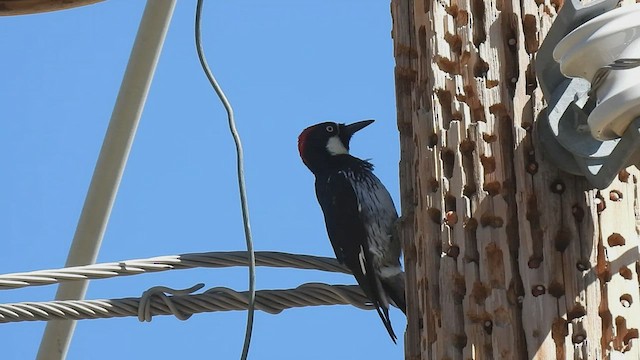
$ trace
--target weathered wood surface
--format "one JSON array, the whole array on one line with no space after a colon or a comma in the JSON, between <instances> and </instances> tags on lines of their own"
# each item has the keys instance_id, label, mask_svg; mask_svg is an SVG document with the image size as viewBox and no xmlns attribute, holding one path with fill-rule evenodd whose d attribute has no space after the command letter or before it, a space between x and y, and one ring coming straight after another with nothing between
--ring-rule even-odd
<instances>
[{"instance_id":1,"label":"weathered wood surface","mask_svg":"<svg viewBox=\"0 0 640 360\"><path fill-rule=\"evenodd\" d=\"M398 117L401 140L400 175L408 301L408 327L405 335L406 359L608 359L614 351L629 359L640 359L638 336L640 321L638 281L638 233L640 214L637 182L640 172L634 167L626 169L607 190L595 191L583 180L554 168L534 140L533 123L545 104L535 78L532 61L562 1L504 0L392 0Z\"/></svg>"}]
</instances>

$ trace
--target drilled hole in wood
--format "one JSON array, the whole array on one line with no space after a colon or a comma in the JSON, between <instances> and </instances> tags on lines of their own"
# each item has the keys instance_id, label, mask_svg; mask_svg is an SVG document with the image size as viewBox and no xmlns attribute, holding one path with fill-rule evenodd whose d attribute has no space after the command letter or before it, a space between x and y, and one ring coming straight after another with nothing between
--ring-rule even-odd
<instances>
[{"instance_id":1,"label":"drilled hole in wood","mask_svg":"<svg viewBox=\"0 0 640 360\"><path fill-rule=\"evenodd\" d=\"M450 124L452 116L451 111L452 113L452 94L448 90L442 89L436 89L435 92L437 98L440 103L442 111L443 128L447 130L450 128Z\"/></svg>"},{"instance_id":2,"label":"drilled hole in wood","mask_svg":"<svg viewBox=\"0 0 640 360\"><path fill-rule=\"evenodd\" d=\"M477 189L475 182L475 174L473 154L475 150L475 142L466 139L460 144L461 158L462 166L465 178L465 184L463 187L463 195L469 198L476 193Z\"/></svg>"},{"instance_id":3,"label":"drilled hole in wood","mask_svg":"<svg viewBox=\"0 0 640 360\"><path fill-rule=\"evenodd\" d=\"M493 322L490 320L485 320L483 323L483 328L487 334L491 335L492 334Z\"/></svg>"},{"instance_id":4,"label":"drilled hole in wood","mask_svg":"<svg viewBox=\"0 0 640 360\"><path fill-rule=\"evenodd\" d=\"M539 166L537 162L533 161L534 162L529 162L526 167L526 170L529 174L534 175L538 172Z\"/></svg>"},{"instance_id":5,"label":"drilled hole in wood","mask_svg":"<svg viewBox=\"0 0 640 360\"><path fill-rule=\"evenodd\" d=\"M419 27L418 34L418 42L420 53L425 56L429 51L428 46L427 48L426 30L424 25Z\"/></svg>"},{"instance_id":6,"label":"drilled hole in wood","mask_svg":"<svg viewBox=\"0 0 640 360\"><path fill-rule=\"evenodd\" d=\"M429 186L429 190L433 193L437 192L439 189L439 181L435 178L433 178L428 181Z\"/></svg>"},{"instance_id":7,"label":"drilled hole in wood","mask_svg":"<svg viewBox=\"0 0 640 360\"><path fill-rule=\"evenodd\" d=\"M435 133L431 133L427 138L427 147L431 148L432 150L438 143L438 135Z\"/></svg>"},{"instance_id":8,"label":"drilled hole in wood","mask_svg":"<svg viewBox=\"0 0 640 360\"><path fill-rule=\"evenodd\" d=\"M480 160L483 166L484 174L486 175L495 172L496 166L496 162L494 157L489 157L482 155L481 154L480 159Z\"/></svg>"},{"instance_id":9,"label":"drilled hole in wood","mask_svg":"<svg viewBox=\"0 0 640 360\"><path fill-rule=\"evenodd\" d=\"M496 141L497 140L497 136L493 134L485 133L482 134L482 136L483 140L488 143L492 143Z\"/></svg>"},{"instance_id":10,"label":"drilled hole in wood","mask_svg":"<svg viewBox=\"0 0 640 360\"><path fill-rule=\"evenodd\" d=\"M617 190L611 190L609 194L609 198L610 200L615 202L620 201L622 200L623 196L621 192Z\"/></svg>"},{"instance_id":11,"label":"drilled hole in wood","mask_svg":"<svg viewBox=\"0 0 640 360\"><path fill-rule=\"evenodd\" d=\"M613 233L607 238L607 242L609 246L613 247L614 246L622 246L626 243L625 239L621 234L617 233Z\"/></svg>"},{"instance_id":12,"label":"drilled hole in wood","mask_svg":"<svg viewBox=\"0 0 640 360\"><path fill-rule=\"evenodd\" d=\"M464 230L465 248L464 261L467 263L479 263L479 253L477 245L477 234L476 232L478 224L477 220L473 218L468 218L464 224Z\"/></svg>"},{"instance_id":13,"label":"drilled hole in wood","mask_svg":"<svg viewBox=\"0 0 640 360\"><path fill-rule=\"evenodd\" d=\"M620 302L623 307L627 308L631 307L631 306L633 302L632 298L630 294L624 294L620 296Z\"/></svg>"},{"instance_id":14,"label":"drilled hole in wood","mask_svg":"<svg viewBox=\"0 0 640 360\"><path fill-rule=\"evenodd\" d=\"M482 59L478 57L477 61L473 67L473 71L474 77L478 78L482 78L486 77L486 75L489 69L489 64Z\"/></svg>"},{"instance_id":15,"label":"drilled hole in wood","mask_svg":"<svg viewBox=\"0 0 640 360\"><path fill-rule=\"evenodd\" d=\"M464 334L457 334L453 336L453 345L459 350L463 349L467 344L467 336Z\"/></svg>"},{"instance_id":16,"label":"drilled hole in wood","mask_svg":"<svg viewBox=\"0 0 640 360\"><path fill-rule=\"evenodd\" d=\"M570 243L571 239L571 235L567 229L565 228L561 228L557 233L554 240L555 249L560 252L564 252L568 247Z\"/></svg>"},{"instance_id":17,"label":"drilled hole in wood","mask_svg":"<svg viewBox=\"0 0 640 360\"><path fill-rule=\"evenodd\" d=\"M626 169L624 169L620 171L618 175L618 179L622 182L627 183L630 175L629 172L626 171Z\"/></svg>"},{"instance_id":18,"label":"drilled hole in wood","mask_svg":"<svg viewBox=\"0 0 640 360\"><path fill-rule=\"evenodd\" d=\"M594 199L594 204L596 205L596 209L598 213L599 213L603 212L606 208L606 205L604 199L601 194L600 191L597 191L597 192Z\"/></svg>"},{"instance_id":19,"label":"drilled hole in wood","mask_svg":"<svg viewBox=\"0 0 640 360\"><path fill-rule=\"evenodd\" d=\"M455 154L452 150L448 149L444 149L441 153L441 159L443 163L443 172L445 177L448 178L452 178L453 176L453 171L455 163Z\"/></svg>"},{"instance_id":20,"label":"drilled hole in wood","mask_svg":"<svg viewBox=\"0 0 640 360\"><path fill-rule=\"evenodd\" d=\"M519 277L512 277L507 291L507 300L511 305L515 305L521 308L522 301L524 293L523 283Z\"/></svg>"},{"instance_id":21,"label":"drilled hole in wood","mask_svg":"<svg viewBox=\"0 0 640 360\"><path fill-rule=\"evenodd\" d=\"M631 270L627 267L625 266L621 266L618 272L623 278L627 280L631 280L633 279L633 275Z\"/></svg>"},{"instance_id":22,"label":"drilled hole in wood","mask_svg":"<svg viewBox=\"0 0 640 360\"><path fill-rule=\"evenodd\" d=\"M563 182L560 180L556 180L551 183L550 188L551 192L558 194L562 194L565 190L566 188L564 182Z\"/></svg>"},{"instance_id":23,"label":"drilled hole in wood","mask_svg":"<svg viewBox=\"0 0 640 360\"><path fill-rule=\"evenodd\" d=\"M535 15L529 14L525 14L523 20L523 30L525 42L525 49L528 54L532 54L536 52L539 46L538 31L538 21Z\"/></svg>"},{"instance_id":24,"label":"drilled hole in wood","mask_svg":"<svg viewBox=\"0 0 640 360\"><path fill-rule=\"evenodd\" d=\"M551 5L554 7L556 14L562 6L564 2L564 0L550 0Z\"/></svg>"},{"instance_id":25,"label":"drilled hole in wood","mask_svg":"<svg viewBox=\"0 0 640 360\"><path fill-rule=\"evenodd\" d=\"M576 264L576 268L580 271L585 271L589 270L590 266L590 262L587 260L579 260Z\"/></svg>"},{"instance_id":26,"label":"drilled hole in wood","mask_svg":"<svg viewBox=\"0 0 640 360\"><path fill-rule=\"evenodd\" d=\"M472 122L486 122L485 114L484 109L480 103L477 107L472 108L472 113L471 111L472 117Z\"/></svg>"},{"instance_id":27,"label":"drilled hole in wood","mask_svg":"<svg viewBox=\"0 0 640 360\"><path fill-rule=\"evenodd\" d=\"M563 286L564 285L558 282L554 281L549 284L548 289L547 289L549 294L556 298L559 298L565 295L565 291Z\"/></svg>"},{"instance_id":28,"label":"drilled hole in wood","mask_svg":"<svg viewBox=\"0 0 640 360\"><path fill-rule=\"evenodd\" d=\"M458 11L456 15L456 24L459 26L464 26L468 24L469 19L469 15L467 11L463 9L462 9Z\"/></svg>"},{"instance_id":29,"label":"drilled hole in wood","mask_svg":"<svg viewBox=\"0 0 640 360\"><path fill-rule=\"evenodd\" d=\"M473 28L473 42L476 47L478 47L486 40L485 23L485 11L484 2L481 0L473 0L471 3L471 13L473 17L473 22L472 20Z\"/></svg>"},{"instance_id":30,"label":"drilled hole in wood","mask_svg":"<svg viewBox=\"0 0 640 360\"><path fill-rule=\"evenodd\" d=\"M618 343L614 343L614 348L619 351L624 352L630 350L630 343L631 339L638 338L638 330L634 328L629 329L626 325L626 319L621 316L617 316L615 320L616 329ZM619 340L622 340L622 344L620 344Z\"/></svg>"},{"instance_id":31,"label":"drilled hole in wood","mask_svg":"<svg viewBox=\"0 0 640 360\"><path fill-rule=\"evenodd\" d=\"M575 344L579 344L583 342L586 338L586 333L581 331L581 332L574 333L572 337L572 342Z\"/></svg>"},{"instance_id":32,"label":"drilled hole in wood","mask_svg":"<svg viewBox=\"0 0 640 360\"><path fill-rule=\"evenodd\" d=\"M456 34L451 34L447 33L444 37L446 42L448 43L453 53L457 54L461 54L462 48L462 41L460 37Z\"/></svg>"},{"instance_id":33,"label":"drilled hole in wood","mask_svg":"<svg viewBox=\"0 0 640 360\"><path fill-rule=\"evenodd\" d=\"M500 103L497 103L490 106L489 107L489 113L500 117L501 119L499 120L505 120L502 115L507 111L507 110L504 104ZM510 129L513 124L511 121L510 117L506 116L506 122L509 123Z\"/></svg>"},{"instance_id":34,"label":"drilled hole in wood","mask_svg":"<svg viewBox=\"0 0 640 360\"><path fill-rule=\"evenodd\" d=\"M546 290L546 288L542 285L536 285L532 287L531 292L534 297L536 297L545 294Z\"/></svg>"},{"instance_id":35,"label":"drilled hole in wood","mask_svg":"<svg viewBox=\"0 0 640 360\"><path fill-rule=\"evenodd\" d=\"M468 184L463 187L463 195L469 198L474 195L477 191L475 184Z\"/></svg>"},{"instance_id":36,"label":"drilled hole in wood","mask_svg":"<svg viewBox=\"0 0 640 360\"><path fill-rule=\"evenodd\" d=\"M504 221L501 217L488 213L486 213L481 216L480 220L480 224L484 227L490 226L491 227L495 228L499 228L503 226L504 225Z\"/></svg>"},{"instance_id":37,"label":"drilled hole in wood","mask_svg":"<svg viewBox=\"0 0 640 360\"><path fill-rule=\"evenodd\" d=\"M528 261L528 267L532 269L536 269L539 268L542 262L542 257L536 256L532 256Z\"/></svg>"},{"instance_id":38,"label":"drilled hole in wood","mask_svg":"<svg viewBox=\"0 0 640 360\"><path fill-rule=\"evenodd\" d=\"M447 211L444 218L445 224L452 226L458 223L458 217L456 212L454 211Z\"/></svg>"},{"instance_id":39,"label":"drilled hole in wood","mask_svg":"<svg viewBox=\"0 0 640 360\"><path fill-rule=\"evenodd\" d=\"M495 196L499 194L501 189L501 185L498 181L495 181L491 182L485 183L483 190L484 190L491 196Z\"/></svg>"},{"instance_id":40,"label":"drilled hole in wood","mask_svg":"<svg viewBox=\"0 0 640 360\"><path fill-rule=\"evenodd\" d=\"M486 88L489 89L493 88L499 85L501 83L497 80L493 80L487 79L486 82Z\"/></svg>"},{"instance_id":41,"label":"drilled hole in wood","mask_svg":"<svg viewBox=\"0 0 640 360\"><path fill-rule=\"evenodd\" d=\"M444 9L446 13L455 18L459 10L458 6L455 4L453 4L449 6L445 6L445 9Z\"/></svg>"},{"instance_id":42,"label":"drilled hole in wood","mask_svg":"<svg viewBox=\"0 0 640 360\"><path fill-rule=\"evenodd\" d=\"M439 68L441 70L451 75L455 75L459 74L458 63L451 60L451 59L441 56L435 56L435 61Z\"/></svg>"},{"instance_id":43,"label":"drilled hole in wood","mask_svg":"<svg viewBox=\"0 0 640 360\"><path fill-rule=\"evenodd\" d=\"M582 222L582 221L584 218L585 213L583 208L577 204L572 206L572 213L574 217L577 222Z\"/></svg>"},{"instance_id":44,"label":"drilled hole in wood","mask_svg":"<svg viewBox=\"0 0 640 360\"><path fill-rule=\"evenodd\" d=\"M629 344L632 339L636 339L640 336L639 335L638 329L634 328L630 328L623 337L623 342L627 348L628 349L630 348L630 344Z\"/></svg>"},{"instance_id":45,"label":"drilled hole in wood","mask_svg":"<svg viewBox=\"0 0 640 360\"><path fill-rule=\"evenodd\" d=\"M490 284L492 288L505 288L505 281L504 266L503 251L497 245L495 242L490 242L485 248L487 260L489 271Z\"/></svg>"},{"instance_id":46,"label":"drilled hole in wood","mask_svg":"<svg viewBox=\"0 0 640 360\"><path fill-rule=\"evenodd\" d=\"M460 144L459 148L461 153L464 155L465 154L469 155L472 154L475 149L475 142L469 139L464 139Z\"/></svg>"},{"instance_id":47,"label":"drilled hole in wood","mask_svg":"<svg viewBox=\"0 0 640 360\"><path fill-rule=\"evenodd\" d=\"M460 249L457 245L453 245L451 246L450 246L446 253L446 255L455 259L459 256L460 250ZM462 279L463 281L465 280L463 279Z\"/></svg>"},{"instance_id":48,"label":"drilled hole in wood","mask_svg":"<svg viewBox=\"0 0 640 360\"><path fill-rule=\"evenodd\" d=\"M426 210L430 218L433 222L437 224L441 224L442 220L441 210L436 208L430 208Z\"/></svg>"},{"instance_id":49,"label":"drilled hole in wood","mask_svg":"<svg viewBox=\"0 0 640 360\"><path fill-rule=\"evenodd\" d=\"M586 310L584 306L580 304L575 304L573 308L567 313L567 317L569 321L576 319L586 316Z\"/></svg>"}]
</instances>

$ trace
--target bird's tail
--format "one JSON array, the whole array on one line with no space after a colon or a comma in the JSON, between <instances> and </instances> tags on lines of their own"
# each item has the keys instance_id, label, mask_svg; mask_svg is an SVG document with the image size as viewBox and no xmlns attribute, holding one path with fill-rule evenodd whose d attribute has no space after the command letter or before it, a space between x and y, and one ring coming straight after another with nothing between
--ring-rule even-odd
<instances>
[{"instance_id":1,"label":"bird's tail","mask_svg":"<svg viewBox=\"0 0 640 360\"><path fill-rule=\"evenodd\" d=\"M383 306L385 305L379 304L382 306L376 306L376 309L380 317L394 344L397 344L397 337L392 327L389 315L388 307Z\"/></svg>"},{"instance_id":2,"label":"bird's tail","mask_svg":"<svg viewBox=\"0 0 640 360\"><path fill-rule=\"evenodd\" d=\"M399 308L406 316L406 309L405 286L405 272L400 272L396 274L388 277L386 277L381 279L382 285L384 290L395 306Z\"/></svg>"}]
</instances>

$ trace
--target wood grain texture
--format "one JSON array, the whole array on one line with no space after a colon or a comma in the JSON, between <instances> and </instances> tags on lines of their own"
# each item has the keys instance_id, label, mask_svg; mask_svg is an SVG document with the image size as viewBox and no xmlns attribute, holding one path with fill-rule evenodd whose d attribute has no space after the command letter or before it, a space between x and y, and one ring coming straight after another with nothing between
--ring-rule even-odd
<instances>
[{"instance_id":1,"label":"wood grain texture","mask_svg":"<svg viewBox=\"0 0 640 360\"><path fill-rule=\"evenodd\" d=\"M562 1L534 0L392 0L396 90L401 148L400 168L402 213L401 232L404 239L408 303L408 326L405 338L406 359L603 359L615 352L623 353L625 358L640 358L638 335L640 323L638 280L638 234L640 214L637 180L640 174L634 166L624 171L607 190L595 191L581 178L569 175L554 167L535 141L533 122L546 104L534 78L533 59L560 6Z\"/></svg>"}]
</instances>

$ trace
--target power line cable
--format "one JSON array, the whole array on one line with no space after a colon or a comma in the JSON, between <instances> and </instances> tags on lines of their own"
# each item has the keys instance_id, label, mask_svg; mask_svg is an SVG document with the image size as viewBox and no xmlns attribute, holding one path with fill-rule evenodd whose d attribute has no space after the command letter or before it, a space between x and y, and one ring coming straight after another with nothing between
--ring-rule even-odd
<instances>
[{"instance_id":1,"label":"power line cable","mask_svg":"<svg viewBox=\"0 0 640 360\"><path fill-rule=\"evenodd\" d=\"M196 8L195 25L195 40L198 57L204 72L227 112L229 128L235 144L237 159L237 173L241 204L245 237L247 250L249 254L249 283L247 315L247 322L241 360L247 359L252 334L253 323L255 308L255 257L249 219L249 213L244 176L243 163L243 152L239 134L236 128L233 111L230 103L212 73L207 63L201 41L201 17L203 0L198 0Z\"/></svg>"}]
</instances>

